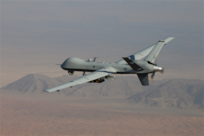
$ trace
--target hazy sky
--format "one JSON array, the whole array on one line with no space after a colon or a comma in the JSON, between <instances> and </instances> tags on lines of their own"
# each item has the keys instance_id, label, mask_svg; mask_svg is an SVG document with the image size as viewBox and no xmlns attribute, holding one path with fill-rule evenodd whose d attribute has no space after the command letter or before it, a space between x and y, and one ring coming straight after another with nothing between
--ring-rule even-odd
<instances>
[{"instance_id":1,"label":"hazy sky","mask_svg":"<svg viewBox=\"0 0 204 136\"><path fill-rule=\"evenodd\" d=\"M113 62L119 60L123 56L127 56L151 45L161 39L172 36L176 38L165 46L162 50L158 58L158 65L166 68L167 74L158 76L165 78L183 78L202 79L204 74L203 67L203 57L204 52L203 47L203 1L193 0L194 1L175 0L160 0L132 1L68 1L16 1L7 1L1 0L1 12L1 74L3 78L5 73L18 74L26 69L27 73L32 73L54 69L62 70L54 64L61 63L68 57L78 57L84 59L99 57L98 61L102 61Z\"/></svg>"}]
</instances>

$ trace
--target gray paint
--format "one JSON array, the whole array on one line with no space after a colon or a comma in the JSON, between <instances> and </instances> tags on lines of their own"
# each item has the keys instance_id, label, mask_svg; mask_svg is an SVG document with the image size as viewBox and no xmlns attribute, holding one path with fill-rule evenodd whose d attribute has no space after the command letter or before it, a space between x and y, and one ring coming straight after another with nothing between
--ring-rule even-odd
<instances>
[{"instance_id":1,"label":"gray paint","mask_svg":"<svg viewBox=\"0 0 204 136\"><path fill-rule=\"evenodd\" d=\"M77 79L73 80L69 82L53 88L45 90L45 92L52 92L56 91L77 85L89 82L95 80L99 79L103 79L104 80L107 76L111 76L111 74L137 74L140 80L142 85L149 85L148 74L151 73L164 70L163 69L163 68L156 66L153 64L148 62L148 61L155 60L164 44L165 44L175 38L171 37L164 39L161 43L160 41L156 44L145 49L135 54L129 56L129 58L127 57L123 57L124 61L121 60L114 63L98 62L89 60L87 61L84 60L79 58L73 57L66 59L61 66L61 68L68 71L69 72L73 73L73 71L84 71L82 72L91 71L95 71L87 75L85 75ZM141 53L143 57L147 56L148 57L144 60L134 60L137 58L134 56L141 56ZM125 60L128 63L124 63Z\"/></svg>"},{"instance_id":2,"label":"gray paint","mask_svg":"<svg viewBox=\"0 0 204 136\"><path fill-rule=\"evenodd\" d=\"M94 61L86 61L82 59L73 57L66 59L61 66L63 70L85 71L94 71L107 66L115 68L118 71L114 74L128 74L147 73L152 73L155 69L154 70L154 65L148 63L147 61L152 61L152 59L154 64L155 60L164 44L165 44L174 39L174 37L169 37L161 41L160 43L160 41L157 43L139 52L129 56L129 57L135 64L140 66L143 70L137 70L130 67L125 60L120 60L114 63L98 62ZM146 57L145 61L139 60L137 60L143 58Z\"/></svg>"}]
</instances>

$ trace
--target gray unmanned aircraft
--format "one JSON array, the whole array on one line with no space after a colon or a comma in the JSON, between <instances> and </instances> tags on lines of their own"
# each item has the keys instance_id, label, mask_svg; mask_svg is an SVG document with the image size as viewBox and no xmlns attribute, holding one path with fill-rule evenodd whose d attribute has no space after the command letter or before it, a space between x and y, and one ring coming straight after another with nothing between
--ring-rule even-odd
<instances>
[{"instance_id":1,"label":"gray unmanned aircraft","mask_svg":"<svg viewBox=\"0 0 204 136\"><path fill-rule=\"evenodd\" d=\"M111 74L137 74L138 77L142 85L145 86L149 85L149 81L148 74L151 73L150 79L152 80L155 74L155 72L159 72L163 73L164 72L164 68L157 66L156 61L156 59L163 46L164 45L170 41L174 39L174 37L168 37L167 39L161 40L145 49L127 57L121 57L124 58L114 63L98 62L96 62L96 58L95 56L94 60L88 59L88 61L73 57L66 59L61 66L62 69L67 70L69 75L73 75L74 71L81 71L83 72L83 76L77 79L73 80L69 82L55 87L50 89L44 90L46 92L50 92L59 91L59 90L85 83L101 83L105 81L105 79L110 80L114 80L115 78L116 77ZM85 72L93 72L89 74L85 74Z\"/></svg>"}]
</instances>

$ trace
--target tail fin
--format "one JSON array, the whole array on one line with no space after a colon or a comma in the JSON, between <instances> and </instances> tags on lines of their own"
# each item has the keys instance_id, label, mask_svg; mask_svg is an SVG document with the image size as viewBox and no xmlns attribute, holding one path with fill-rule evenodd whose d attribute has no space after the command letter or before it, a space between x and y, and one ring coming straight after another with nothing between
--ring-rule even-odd
<instances>
[{"instance_id":1,"label":"tail fin","mask_svg":"<svg viewBox=\"0 0 204 136\"><path fill-rule=\"evenodd\" d=\"M174 37L171 37L167 38L163 40L158 42L149 54L145 59L145 61L147 61L154 64L158 55L161 50L163 46L164 45L170 41L174 39Z\"/></svg>"},{"instance_id":2,"label":"tail fin","mask_svg":"<svg viewBox=\"0 0 204 136\"><path fill-rule=\"evenodd\" d=\"M144 74L137 74L140 81L143 86L148 86L149 84L148 74L146 73Z\"/></svg>"}]
</instances>

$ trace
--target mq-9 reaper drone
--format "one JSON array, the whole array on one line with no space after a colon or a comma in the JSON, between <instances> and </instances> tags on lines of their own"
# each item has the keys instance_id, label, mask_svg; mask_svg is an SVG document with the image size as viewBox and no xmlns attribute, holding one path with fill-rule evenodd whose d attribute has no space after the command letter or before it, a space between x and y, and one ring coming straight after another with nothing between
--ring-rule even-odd
<instances>
[{"instance_id":1,"label":"mq-9 reaper drone","mask_svg":"<svg viewBox=\"0 0 204 136\"><path fill-rule=\"evenodd\" d=\"M105 79L110 80L114 80L114 76L111 74L137 74L138 77L142 85L145 86L149 85L149 81L148 74L152 73L150 77L151 81L153 79L156 72L160 72L162 73L164 72L164 68L157 66L156 59L163 46L164 45L170 41L174 39L174 37L168 37L167 39L161 40L145 49L127 57L121 57L124 58L114 63L96 62L96 58L95 56L94 60L88 59L88 61L73 57L67 59L61 64L61 68L68 71L69 75L73 75L74 71L81 71L83 72L83 76L79 78L58 86L50 89L44 90L46 92L50 92L59 91L59 90L85 83L101 83L105 81ZM85 72L93 72L89 74L85 74Z\"/></svg>"}]
</instances>

